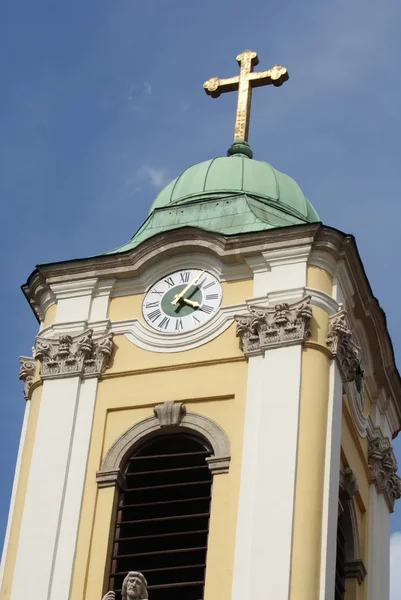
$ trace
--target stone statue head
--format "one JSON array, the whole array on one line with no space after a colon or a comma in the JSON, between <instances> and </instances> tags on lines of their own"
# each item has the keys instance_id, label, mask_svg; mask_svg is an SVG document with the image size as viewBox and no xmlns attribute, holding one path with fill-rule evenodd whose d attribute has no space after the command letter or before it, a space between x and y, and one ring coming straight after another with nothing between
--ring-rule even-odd
<instances>
[{"instance_id":1,"label":"stone statue head","mask_svg":"<svg viewBox=\"0 0 401 600\"><path fill-rule=\"evenodd\" d=\"M147 582L145 578L142 573L134 571L130 571L125 578L122 585L122 600L148 600Z\"/></svg>"}]
</instances>

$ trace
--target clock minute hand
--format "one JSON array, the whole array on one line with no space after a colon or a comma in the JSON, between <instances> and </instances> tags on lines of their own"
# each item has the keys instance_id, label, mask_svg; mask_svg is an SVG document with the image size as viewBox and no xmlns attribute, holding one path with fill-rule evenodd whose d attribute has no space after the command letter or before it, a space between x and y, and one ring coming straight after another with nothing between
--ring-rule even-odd
<instances>
[{"instance_id":1,"label":"clock minute hand","mask_svg":"<svg viewBox=\"0 0 401 600\"><path fill-rule=\"evenodd\" d=\"M186 292L198 281L205 271L204 270L197 275L196 275L194 279L182 290L180 294L175 295L174 299L171 302L172 305L176 305L180 299L182 299Z\"/></svg>"}]
</instances>

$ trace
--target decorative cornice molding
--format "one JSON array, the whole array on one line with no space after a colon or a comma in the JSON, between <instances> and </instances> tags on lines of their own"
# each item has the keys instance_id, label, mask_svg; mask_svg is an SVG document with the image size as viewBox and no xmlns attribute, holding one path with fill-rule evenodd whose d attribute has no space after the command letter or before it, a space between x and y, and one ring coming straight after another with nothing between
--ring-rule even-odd
<instances>
[{"instance_id":1,"label":"decorative cornice molding","mask_svg":"<svg viewBox=\"0 0 401 600\"><path fill-rule=\"evenodd\" d=\"M302 343L307 340L310 335L309 324L312 316L311 297L306 296L298 301L290 304L286 303L278 304L272 307L249 306L249 314L234 316L238 326L236 334L240 339L240 347L246 356L262 354L268 349Z\"/></svg>"},{"instance_id":2,"label":"decorative cornice molding","mask_svg":"<svg viewBox=\"0 0 401 600\"><path fill-rule=\"evenodd\" d=\"M89 329L77 336L64 335L54 339L38 336L35 343L34 358L40 361L41 365L40 374L42 379L51 379L76 376L87 377L97 377L107 369L113 348L112 333L93 339L93 330Z\"/></svg>"},{"instance_id":3,"label":"decorative cornice molding","mask_svg":"<svg viewBox=\"0 0 401 600\"><path fill-rule=\"evenodd\" d=\"M356 373L359 363L359 348L355 342L344 310L340 310L339 312L331 316L329 320L329 327L326 342L331 352L333 358L337 360L344 381L349 382L355 381Z\"/></svg>"},{"instance_id":4,"label":"decorative cornice molding","mask_svg":"<svg viewBox=\"0 0 401 600\"><path fill-rule=\"evenodd\" d=\"M36 363L34 358L30 357L21 356L19 359L21 365L19 373L19 379L23 381L24 387L24 396L25 400L30 400L30 390L33 384L35 376L36 370Z\"/></svg>"},{"instance_id":5,"label":"decorative cornice molding","mask_svg":"<svg viewBox=\"0 0 401 600\"><path fill-rule=\"evenodd\" d=\"M159 422L160 428L178 426L186 412L186 408L183 402L179 402L167 401L162 404L156 405L154 409L154 413Z\"/></svg>"},{"instance_id":6,"label":"decorative cornice molding","mask_svg":"<svg viewBox=\"0 0 401 600\"><path fill-rule=\"evenodd\" d=\"M390 440L382 436L381 432L375 428L376 435L369 441L368 454L368 462L371 473L373 483L375 484L377 492L383 494L389 507L390 512L393 512L395 501L401 497L401 480L396 474L398 466Z\"/></svg>"},{"instance_id":7,"label":"decorative cornice molding","mask_svg":"<svg viewBox=\"0 0 401 600\"><path fill-rule=\"evenodd\" d=\"M50 284L50 288L54 294L57 301L65 299L74 298L83 296L92 295L98 283L98 278L86 278L86 279L63 282Z\"/></svg>"},{"instance_id":8,"label":"decorative cornice molding","mask_svg":"<svg viewBox=\"0 0 401 600\"><path fill-rule=\"evenodd\" d=\"M147 418L135 424L121 435L110 448L103 460L102 465L96 476L98 487L123 486L124 482L123 468L129 455L138 444L156 434L162 429L195 432L207 440L214 454L206 459L209 469L213 475L228 473L230 461L230 444L228 436L220 426L213 420L203 415L186 411L185 406L182 402L166 402L156 406L154 411L157 416Z\"/></svg>"}]
</instances>

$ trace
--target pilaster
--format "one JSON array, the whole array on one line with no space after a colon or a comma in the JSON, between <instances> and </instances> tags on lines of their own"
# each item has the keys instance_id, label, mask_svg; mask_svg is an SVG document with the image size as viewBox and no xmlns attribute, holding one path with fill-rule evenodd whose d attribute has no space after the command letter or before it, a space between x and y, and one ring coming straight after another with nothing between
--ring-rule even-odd
<instances>
[{"instance_id":1,"label":"pilaster","mask_svg":"<svg viewBox=\"0 0 401 600\"><path fill-rule=\"evenodd\" d=\"M112 334L95 337L91 329L77 336L65 335L55 338L38 337L35 342L34 357L40 364L40 375L43 387L23 513L10 600L17 600L28 597L32 600L51 600L68 599L69 593L81 504L98 379L102 372L107 368L113 349ZM32 372L25 367L30 361L25 361L21 371L27 387ZM36 583L32 586L33 578Z\"/></svg>"},{"instance_id":2,"label":"pilaster","mask_svg":"<svg viewBox=\"0 0 401 600\"><path fill-rule=\"evenodd\" d=\"M274 307L250 307L250 313L237 317L237 334L240 338L240 346L248 357L248 381L244 433L240 491L233 575L232 599L261 598L261 589L266 597L279 598L288 598L290 581L298 432L302 353L302 343L309 337L309 324L312 314L309 296L294 303L283 303ZM270 574L266 578L266 566Z\"/></svg>"}]
</instances>

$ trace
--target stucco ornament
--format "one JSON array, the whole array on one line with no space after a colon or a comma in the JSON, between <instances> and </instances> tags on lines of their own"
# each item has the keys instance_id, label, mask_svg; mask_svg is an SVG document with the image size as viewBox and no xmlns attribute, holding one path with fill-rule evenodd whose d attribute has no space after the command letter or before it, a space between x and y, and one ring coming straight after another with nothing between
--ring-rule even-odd
<instances>
[{"instance_id":1,"label":"stucco ornament","mask_svg":"<svg viewBox=\"0 0 401 600\"><path fill-rule=\"evenodd\" d=\"M393 512L395 501L401 497L401 480L396 474L398 466L390 441L378 434L369 441L368 458L369 465L371 472L372 480L375 485L378 492L383 494L391 512Z\"/></svg>"},{"instance_id":2,"label":"stucco ornament","mask_svg":"<svg viewBox=\"0 0 401 600\"><path fill-rule=\"evenodd\" d=\"M93 340L93 330L89 329L78 336L65 335L52 339L37 337L34 350L34 358L40 361L41 365L40 374L43 379L57 378L69 376L93 377L98 376L105 371L109 363L113 348L112 334L107 334Z\"/></svg>"},{"instance_id":3,"label":"stucco ornament","mask_svg":"<svg viewBox=\"0 0 401 600\"><path fill-rule=\"evenodd\" d=\"M159 422L161 428L172 426L178 426L186 412L186 408L183 402L179 402L167 401L162 404L156 405L154 409L154 413Z\"/></svg>"},{"instance_id":4,"label":"stucco ornament","mask_svg":"<svg viewBox=\"0 0 401 600\"><path fill-rule=\"evenodd\" d=\"M312 317L311 296L306 296L300 300L291 304L287 303L278 304L274 307L265 307L251 306L248 314L234 317L237 323L236 335L240 338L240 347L247 356L263 354L266 349L306 342L310 334L309 324Z\"/></svg>"},{"instance_id":5,"label":"stucco ornament","mask_svg":"<svg viewBox=\"0 0 401 600\"><path fill-rule=\"evenodd\" d=\"M19 373L19 379L23 381L24 385L24 396L25 400L29 400L29 392L34 380L36 369L36 364L35 360L31 357L27 357L21 356L19 359L21 365Z\"/></svg>"},{"instance_id":6,"label":"stucco ornament","mask_svg":"<svg viewBox=\"0 0 401 600\"><path fill-rule=\"evenodd\" d=\"M145 578L142 573L135 571L130 571L125 578L122 585L122 600L148 600L147 582ZM103 598L103 600L116 600L115 592L109 591Z\"/></svg>"},{"instance_id":7,"label":"stucco ornament","mask_svg":"<svg viewBox=\"0 0 401 600\"><path fill-rule=\"evenodd\" d=\"M349 326L345 311L342 310L330 317L328 334L326 341L328 347L332 355L336 359L345 382L355 382L358 369L360 364L359 355L359 349L353 338L352 332Z\"/></svg>"}]
</instances>

